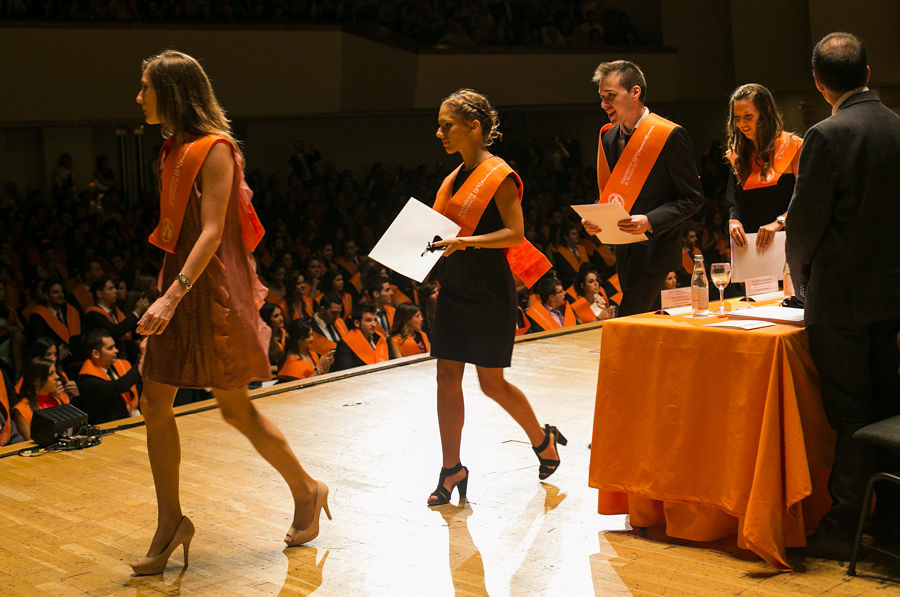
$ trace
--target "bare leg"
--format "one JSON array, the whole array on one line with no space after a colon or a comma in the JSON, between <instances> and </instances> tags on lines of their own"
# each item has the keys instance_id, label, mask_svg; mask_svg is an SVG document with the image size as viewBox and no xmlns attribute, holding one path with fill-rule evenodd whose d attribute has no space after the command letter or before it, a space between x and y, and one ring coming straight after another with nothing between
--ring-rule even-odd
<instances>
[{"instance_id":1,"label":"bare leg","mask_svg":"<svg viewBox=\"0 0 900 597\"><path fill-rule=\"evenodd\" d=\"M517 387L505 380L502 368L492 368L476 367L481 388L484 393L498 403L503 409L507 411L526 433L533 447L538 447L544 440L544 433L527 398ZM558 455L555 447L551 441L547 448L540 453L542 458L557 459Z\"/></svg>"},{"instance_id":2,"label":"bare leg","mask_svg":"<svg viewBox=\"0 0 900 597\"><path fill-rule=\"evenodd\" d=\"M147 431L147 448L157 497L158 513L157 529L147 553L149 557L160 555L173 536L182 516L179 493L179 472L181 456L180 441L172 407L177 388L144 379L140 404Z\"/></svg>"},{"instance_id":3,"label":"bare leg","mask_svg":"<svg viewBox=\"0 0 900 597\"><path fill-rule=\"evenodd\" d=\"M213 391L225 420L247 437L262 457L278 471L288 484L295 503L295 510L291 532L308 527L313 520L317 484L302 467L283 434L269 419L259 413L251 403L246 388Z\"/></svg>"},{"instance_id":4,"label":"bare leg","mask_svg":"<svg viewBox=\"0 0 900 597\"><path fill-rule=\"evenodd\" d=\"M464 402L462 388L462 379L466 363L442 359L437 359L437 410L442 448L443 468L451 468L460 462L460 451L461 437L465 416ZM458 481L465 477L465 472L461 471L445 479L444 485L448 490L452 489Z\"/></svg>"}]
</instances>

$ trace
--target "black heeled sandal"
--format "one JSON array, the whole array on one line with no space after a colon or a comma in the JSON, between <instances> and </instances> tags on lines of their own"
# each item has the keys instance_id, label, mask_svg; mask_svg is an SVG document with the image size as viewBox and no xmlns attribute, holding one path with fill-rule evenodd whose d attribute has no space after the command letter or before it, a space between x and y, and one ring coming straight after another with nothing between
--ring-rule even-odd
<instances>
[{"instance_id":1,"label":"black heeled sandal","mask_svg":"<svg viewBox=\"0 0 900 597\"><path fill-rule=\"evenodd\" d=\"M464 478L457 482L455 486L459 495L460 501L464 500L466 496L468 479L468 469L460 463L450 468L441 468L439 480L437 487L434 492L429 495L428 506L433 506L442 505L450 503L453 487L448 491L444 486L444 482L446 478L459 472L465 469L466 475ZM437 501L430 501L431 497L436 497Z\"/></svg>"},{"instance_id":2,"label":"black heeled sandal","mask_svg":"<svg viewBox=\"0 0 900 597\"><path fill-rule=\"evenodd\" d=\"M533 448L540 462L539 475L539 480L545 480L556 471L560 464L560 459L549 459L543 458L539 455L549 446L551 435L552 433L554 448L558 444L563 446L567 445L567 440L559 431L555 426L551 426L548 424L544 426L545 436L543 442L538 446Z\"/></svg>"}]
</instances>

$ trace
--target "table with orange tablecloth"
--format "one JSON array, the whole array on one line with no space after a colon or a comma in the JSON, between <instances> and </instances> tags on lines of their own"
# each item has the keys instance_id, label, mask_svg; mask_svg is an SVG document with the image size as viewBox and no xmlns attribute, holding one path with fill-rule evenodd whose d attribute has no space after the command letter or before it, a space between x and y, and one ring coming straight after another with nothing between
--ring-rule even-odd
<instances>
[{"instance_id":1,"label":"table with orange tablecloth","mask_svg":"<svg viewBox=\"0 0 900 597\"><path fill-rule=\"evenodd\" d=\"M810 357L806 330L800 326L778 325L752 330L737 330L703 327L722 319L644 314L604 322L588 484L599 490L598 511L602 514L629 514L631 525L644 527L664 525L668 536L697 541L709 541L736 535L739 548L751 550L779 569L789 569L784 548L805 546L805 529L813 529L830 505L826 482L833 455L834 437L823 411L817 373Z\"/></svg>"}]
</instances>

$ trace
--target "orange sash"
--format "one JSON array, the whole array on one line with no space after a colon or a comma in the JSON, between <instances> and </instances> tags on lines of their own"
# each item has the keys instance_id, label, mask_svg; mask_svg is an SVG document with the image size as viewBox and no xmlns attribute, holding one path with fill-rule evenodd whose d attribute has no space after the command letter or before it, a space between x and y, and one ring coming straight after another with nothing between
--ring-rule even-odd
<instances>
[{"instance_id":1,"label":"orange sash","mask_svg":"<svg viewBox=\"0 0 900 597\"><path fill-rule=\"evenodd\" d=\"M170 253L175 253L180 232L187 205L196 179L199 174L209 152L214 144L221 141L229 144L232 148L235 164L231 195L239 201L239 207L243 241L247 250L252 252L264 235L264 230L251 203L252 192L246 184L243 173L243 159L228 139L217 135L206 135L189 143L185 143L174 152L170 151L173 141L171 137L163 146L159 157L161 186L160 203L160 222L150 236L148 241Z\"/></svg>"},{"instance_id":2,"label":"orange sash","mask_svg":"<svg viewBox=\"0 0 900 597\"><path fill-rule=\"evenodd\" d=\"M521 307L517 307L518 309L517 320L517 324L515 334L517 336L523 335L527 333L531 326L530 320L526 317L524 312ZM521 321L521 327L518 325Z\"/></svg>"},{"instance_id":3,"label":"orange sash","mask_svg":"<svg viewBox=\"0 0 900 597\"><path fill-rule=\"evenodd\" d=\"M556 247L555 252L566 260L566 261L576 274L577 274L581 265L587 261L586 250L580 245L576 247L577 255L571 251L567 246Z\"/></svg>"},{"instance_id":4,"label":"orange sash","mask_svg":"<svg viewBox=\"0 0 900 597\"><path fill-rule=\"evenodd\" d=\"M337 265L345 271L346 271L348 276L351 277L357 272L358 265L343 256L340 256L335 259L335 264ZM349 280L345 280L345 282L349 282Z\"/></svg>"},{"instance_id":5,"label":"orange sash","mask_svg":"<svg viewBox=\"0 0 900 597\"><path fill-rule=\"evenodd\" d=\"M608 279L617 292L611 297L608 298L620 306L623 296L621 285L619 279L618 274L616 273Z\"/></svg>"},{"instance_id":6,"label":"orange sash","mask_svg":"<svg viewBox=\"0 0 900 597\"><path fill-rule=\"evenodd\" d=\"M325 336L313 330L312 335L311 349L319 354L326 354L336 348L336 343L332 341Z\"/></svg>"},{"instance_id":7,"label":"orange sash","mask_svg":"<svg viewBox=\"0 0 900 597\"><path fill-rule=\"evenodd\" d=\"M575 290L574 285L570 285L565 291L567 296L567 300L571 299L573 301L577 299L578 298Z\"/></svg>"},{"instance_id":8,"label":"orange sash","mask_svg":"<svg viewBox=\"0 0 900 597\"><path fill-rule=\"evenodd\" d=\"M781 176L791 164L796 154L801 148L803 140L783 130L775 142L774 154L771 161L771 170L764 174L761 170L761 166L754 159L751 164L751 170L746 180L741 183L742 189L747 190L772 186L776 185ZM726 156L734 168L736 157L732 150L727 150Z\"/></svg>"},{"instance_id":9,"label":"orange sash","mask_svg":"<svg viewBox=\"0 0 900 597\"><path fill-rule=\"evenodd\" d=\"M693 247L692 253L688 252L687 248L683 247L682 252L682 266L684 270L688 273L692 274L694 269L694 256L698 255L702 255L702 252L697 247Z\"/></svg>"},{"instance_id":10,"label":"orange sash","mask_svg":"<svg viewBox=\"0 0 900 597\"><path fill-rule=\"evenodd\" d=\"M389 359L389 355L387 343L384 336L379 335L376 331L377 341L374 349L359 329L355 329L343 335L342 339L348 346L365 364L370 365L379 362L385 361Z\"/></svg>"},{"instance_id":11,"label":"orange sash","mask_svg":"<svg viewBox=\"0 0 900 597\"><path fill-rule=\"evenodd\" d=\"M410 356L419 354L423 354L418 344L413 336L410 336L401 342L401 335L396 335L391 337L391 341L399 353L403 356ZM425 348L424 353L430 353L430 342L425 332L420 332Z\"/></svg>"},{"instance_id":12,"label":"orange sash","mask_svg":"<svg viewBox=\"0 0 900 597\"><path fill-rule=\"evenodd\" d=\"M560 329L563 327L571 327L576 325L575 314L568 303L564 303L564 321L562 325L552 316L547 308L542 304L530 306L525 313L540 326L543 330Z\"/></svg>"},{"instance_id":13,"label":"orange sash","mask_svg":"<svg viewBox=\"0 0 900 597\"><path fill-rule=\"evenodd\" d=\"M348 314L352 313L353 301L352 295L348 292L344 292L342 297L342 301L343 313Z\"/></svg>"},{"instance_id":14,"label":"orange sash","mask_svg":"<svg viewBox=\"0 0 900 597\"><path fill-rule=\"evenodd\" d=\"M88 287L81 283L77 283L69 290L84 311L88 309L94 304L94 299Z\"/></svg>"},{"instance_id":15,"label":"orange sash","mask_svg":"<svg viewBox=\"0 0 900 597\"><path fill-rule=\"evenodd\" d=\"M116 305L114 307L118 321L114 321L110 314L104 309L96 305L88 308L85 312L96 312L102 314L110 323L115 324L122 322L125 318L124 314ZM132 340L132 334L129 332L122 336L123 339L128 341Z\"/></svg>"},{"instance_id":16,"label":"orange sash","mask_svg":"<svg viewBox=\"0 0 900 597\"><path fill-rule=\"evenodd\" d=\"M12 410L17 411L29 427L33 419L33 410L27 398L22 398L13 408ZM50 397L56 401L56 405L69 404L69 399L64 393L60 395L51 395ZM0 445L4 445L2 441L0 441Z\"/></svg>"},{"instance_id":17,"label":"orange sash","mask_svg":"<svg viewBox=\"0 0 900 597\"><path fill-rule=\"evenodd\" d=\"M81 334L81 324L79 315L72 305L66 303L66 324L64 325L47 306L38 305L33 308L32 312L40 316L56 335L68 345L73 337Z\"/></svg>"},{"instance_id":18,"label":"orange sash","mask_svg":"<svg viewBox=\"0 0 900 597\"><path fill-rule=\"evenodd\" d=\"M441 213L462 227L458 236L470 236L474 231L484 211L500 185L507 177L512 176L516 184L520 202L523 195L523 184L517 173L501 158L494 156L479 164L456 193L451 195L453 183L463 164L446 177L438 191L433 209ZM519 245L503 249L511 270L530 288L552 267L548 259L526 239Z\"/></svg>"},{"instance_id":19,"label":"orange sash","mask_svg":"<svg viewBox=\"0 0 900 597\"><path fill-rule=\"evenodd\" d=\"M84 363L80 371L80 375L87 375L110 381L112 381L105 371L101 369L88 358ZM132 385L129 391L121 394L121 396L130 409L136 409L139 403L139 395L136 385ZM130 371L131 367L130 363L125 360L118 359L113 362L113 368L121 378Z\"/></svg>"},{"instance_id":20,"label":"orange sash","mask_svg":"<svg viewBox=\"0 0 900 597\"><path fill-rule=\"evenodd\" d=\"M396 308L390 305L384 305L383 308L388 321L388 326L389 328L393 327L394 316L396 311ZM389 335L390 329L386 330L382 329L381 323L376 323L376 331L380 332L386 339Z\"/></svg>"},{"instance_id":21,"label":"orange sash","mask_svg":"<svg viewBox=\"0 0 900 597\"><path fill-rule=\"evenodd\" d=\"M581 323L586 323L595 321L597 318L587 301L584 297L580 297L570 305L572 309Z\"/></svg>"},{"instance_id":22,"label":"orange sash","mask_svg":"<svg viewBox=\"0 0 900 597\"><path fill-rule=\"evenodd\" d=\"M360 272L358 271L351 275L349 282L352 286L356 289L357 293L362 293L362 281ZM345 313L345 315L349 316L349 313Z\"/></svg>"},{"instance_id":23,"label":"orange sash","mask_svg":"<svg viewBox=\"0 0 900 597\"><path fill-rule=\"evenodd\" d=\"M2 372L0 372L0 408L4 417L4 424L2 429L0 429L0 446L4 446L8 444L11 436L11 413L5 383Z\"/></svg>"},{"instance_id":24,"label":"orange sash","mask_svg":"<svg viewBox=\"0 0 900 597\"><path fill-rule=\"evenodd\" d=\"M311 350L308 353L315 365L311 365L299 357L294 355L288 355L282 368L279 370L277 375L279 379L292 380L305 379L311 376L315 373L315 368L318 364L319 358L315 351Z\"/></svg>"},{"instance_id":25,"label":"orange sash","mask_svg":"<svg viewBox=\"0 0 900 597\"><path fill-rule=\"evenodd\" d=\"M293 321L301 318L310 319L313 314L313 302L311 298L307 296L301 296L301 300L303 304L303 310L302 312L295 310L292 305L290 310L291 316L289 321ZM289 310L286 299L278 303L286 320L288 319Z\"/></svg>"},{"instance_id":26,"label":"orange sash","mask_svg":"<svg viewBox=\"0 0 900 597\"><path fill-rule=\"evenodd\" d=\"M280 331L279 337L277 339L273 334L272 339L274 343L282 352L285 350L286 336L286 331L283 327Z\"/></svg>"},{"instance_id":27,"label":"orange sash","mask_svg":"<svg viewBox=\"0 0 900 597\"><path fill-rule=\"evenodd\" d=\"M612 128L612 123L602 126L598 143L597 171L599 194L600 198L598 203L615 203L621 205L629 213L672 131L678 125L650 112L637 127L611 172L610 171L603 146L602 133Z\"/></svg>"}]
</instances>

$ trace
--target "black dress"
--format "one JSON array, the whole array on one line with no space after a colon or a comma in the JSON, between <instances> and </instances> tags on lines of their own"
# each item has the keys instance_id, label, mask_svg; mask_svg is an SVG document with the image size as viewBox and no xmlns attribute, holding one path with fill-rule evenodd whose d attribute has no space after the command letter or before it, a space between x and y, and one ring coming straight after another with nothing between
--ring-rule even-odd
<instances>
[{"instance_id":1,"label":"black dress","mask_svg":"<svg viewBox=\"0 0 900 597\"><path fill-rule=\"evenodd\" d=\"M748 190L744 190L737 181L737 176L733 172L729 177L726 192L726 196L730 206L730 218L740 221L746 233L757 233L759 228L775 221L778 216L786 213L793 193L795 182L795 174L785 173L781 175L776 185Z\"/></svg>"},{"instance_id":2,"label":"black dress","mask_svg":"<svg viewBox=\"0 0 900 597\"><path fill-rule=\"evenodd\" d=\"M503 249L469 248L454 253L442 260L442 270L438 272L440 289L437 300L432 340L431 355L437 358L470 363L487 368L501 368L510 366L516 326L516 291L514 281ZM491 199L472 235L488 234L505 227L495 202ZM453 193L457 191L471 172L461 170L454 182Z\"/></svg>"}]
</instances>

